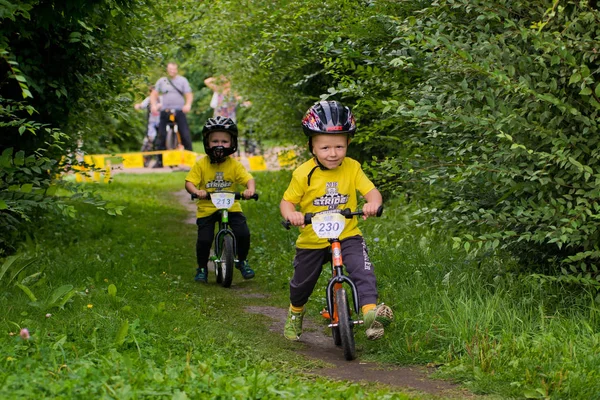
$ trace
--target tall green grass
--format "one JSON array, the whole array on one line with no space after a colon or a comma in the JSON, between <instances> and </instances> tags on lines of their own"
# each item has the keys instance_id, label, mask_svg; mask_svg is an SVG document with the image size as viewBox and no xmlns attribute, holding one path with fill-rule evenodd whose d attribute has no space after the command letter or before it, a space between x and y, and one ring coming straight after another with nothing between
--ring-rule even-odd
<instances>
[{"instance_id":1,"label":"tall green grass","mask_svg":"<svg viewBox=\"0 0 600 400\"><path fill-rule=\"evenodd\" d=\"M230 291L215 284L201 285L194 282L196 228L183 222L190 214L172 194L183 188L185 173L146 175L115 175L113 184L97 186L106 199L124 206L123 216L110 216L92 207L81 206L76 220L51 220L24 247L21 258L1 263L0 325L3 333L0 337L0 398L12 399L21 398L108 398L119 399L164 398L174 399L197 398L249 399L302 398L410 398L400 393L367 385L336 383L304 374L305 363L293 350L299 348L274 333L268 333L269 318L243 312L248 304L264 304L268 299L232 296ZM243 282L239 275L233 279L249 293L261 291L260 280L268 281L268 270L261 267L258 257L267 258L268 247L260 255L258 242L252 259L260 273L255 281ZM265 217L249 210L250 225L254 225ZM22 338L19 333L26 327L30 338ZM270 209L265 201L256 206Z\"/></svg>"},{"instance_id":2,"label":"tall green grass","mask_svg":"<svg viewBox=\"0 0 600 400\"><path fill-rule=\"evenodd\" d=\"M368 342L361 331L356 337L361 358L404 364L420 363L438 366L439 375L462 382L476 392L519 398L594 398L600 391L599 321L598 314L599 308L594 295L511 273L512 260L491 254L477 259L468 259L462 252L452 249L451 238L442 232L421 226L412 217L415 206L404 204L401 200L387 199L383 218L370 218L359 223L367 242L378 280L380 299L395 310L395 322L380 342ZM297 232L283 230L275 222L280 218L276 207L289 179L289 172L261 175L259 190L266 192L265 201L256 204L256 211L264 217L252 225L253 232L260 231L261 239L253 239L253 252L260 261L258 268L266 268L269 280L261 280L261 286L274 293L274 300L283 306L287 305L288 281L292 273L293 248ZM325 270L307 306L309 315L316 319L324 304L324 289L329 273Z\"/></svg>"},{"instance_id":3,"label":"tall green grass","mask_svg":"<svg viewBox=\"0 0 600 400\"><path fill-rule=\"evenodd\" d=\"M396 311L396 323L384 342L368 348L367 354L401 363L429 363L441 365L441 375L465 382L476 392L497 393L507 397L548 398L595 398L600 392L600 370L598 305L593 294L563 286L554 286L533 278L511 274L510 260L491 255L472 261L452 248L449 238L442 233L423 228L410 219L411 209L408 205L389 203L384 217L363 231L371 240L371 249L379 281L381 296Z\"/></svg>"},{"instance_id":4,"label":"tall green grass","mask_svg":"<svg viewBox=\"0 0 600 400\"><path fill-rule=\"evenodd\" d=\"M98 186L105 198L126 207L121 217L109 216L91 207L81 207L76 220L50 220L24 247L23 255L6 267L0 278L3 335L0 339L0 398L52 398L204 398L403 398L400 394L361 385L335 384L305 376L306 362L293 351L298 345L285 341L280 333L268 332L268 318L243 312L245 305L273 305L286 308L297 231L281 228L278 205L290 177L290 171L255 173L260 200L242 203L253 235L249 260L258 275L245 283L238 274L233 281L248 293L260 293L268 296L234 296L216 284L202 285L194 283L196 226L182 223L190 215L172 194L182 188L185 174L116 175L113 184ZM478 393L491 393L513 398L594 398L599 391L600 347L598 308L594 295L512 274L510 261L493 255L474 261L456 251L444 233L419 226L411 217L413 206L389 199L383 217L360 222L377 275L380 299L395 310L395 321L381 341L367 342L362 328L356 335L359 358L403 364L428 364L438 366L439 375L459 381ZM325 271L308 305L308 316L320 321L319 311L324 305L324 286L330 273ZM21 328L28 328L32 338L23 341L18 335Z\"/></svg>"}]
</instances>

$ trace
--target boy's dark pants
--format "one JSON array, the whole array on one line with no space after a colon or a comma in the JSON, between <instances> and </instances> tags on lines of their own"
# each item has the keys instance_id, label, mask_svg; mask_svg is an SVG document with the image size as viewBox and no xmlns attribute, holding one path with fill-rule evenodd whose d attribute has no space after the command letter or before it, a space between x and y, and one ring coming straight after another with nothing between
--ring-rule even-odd
<instances>
[{"instance_id":1,"label":"boy's dark pants","mask_svg":"<svg viewBox=\"0 0 600 400\"><path fill-rule=\"evenodd\" d=\"M372 304L377 302L376 278L374 274L373 266L369 259L366 245L362 236L358 235L341 240L342 255L346 271L356 286L359 294L359 305ZM290 283L290 301L293 306L300 307L306 304L318 280L322 270L322 266L332 259L329 248L317 249L304 249L296 248L296 255L294 261L294 274Z\"/></svg>"},{"instance_id":2,"label":"boy's dark pants","mask_svg":"<svg viewBox=\"0 0 600 400\"><path fill-rule=\"evenodd\" d=\"M214 238L215 225L220 219L220 213L216 212L207 217L197 218L198 234L196 249L198 267L206 268L210 255L210 251ZM249 252L250 242L250 233L246 222L246 218L242 212L229 212L228 217L230 226L236 238L238 261L245 261Z\"/></svg>"}]
</instances>

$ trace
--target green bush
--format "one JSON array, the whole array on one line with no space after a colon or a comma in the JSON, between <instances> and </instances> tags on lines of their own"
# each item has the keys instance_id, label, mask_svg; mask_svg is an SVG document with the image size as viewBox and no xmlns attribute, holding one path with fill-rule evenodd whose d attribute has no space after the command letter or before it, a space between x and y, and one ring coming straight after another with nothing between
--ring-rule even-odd
<instances>
[{"instance_id":1,"label":"green bush","mask_svg":"<svg viewBox=\"0 0 600 400\"><path fill-rule=\"evenodd\" d=\"M515 255L526 269L548 272L543 266L562 266L562 273L574 273L581 277L597 277L598 241L598 188L600 165L598 154L598 118L600 86L597 81L598 55L595 47L600 13L585 2L559 2L441 1L424 8L418 18L407 18L397 25L396 41L416 54L424 79L411 89L411 100L401 103L390 100L388 110L391 118L409 119L415 129L407 136L423 150L414 147L410 168L397 172L400 180L417 179L436 187L443 207L424 209L423 215L433 221L466 227L469 232L456 238L456 245L467 249L504 249ZM388 163L389 170L406 161L397 159Z\"/></svg>"}]
</instances>

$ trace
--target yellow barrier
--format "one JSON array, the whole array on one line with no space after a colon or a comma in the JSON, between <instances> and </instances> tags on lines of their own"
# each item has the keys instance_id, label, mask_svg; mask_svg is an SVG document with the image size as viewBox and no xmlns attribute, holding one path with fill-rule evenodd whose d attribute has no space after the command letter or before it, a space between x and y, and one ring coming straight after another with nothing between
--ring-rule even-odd
<instances>
[{"instance_id":1,"label":"yellow barrier","mask_svg":"<svg viewBox=\"0 0 600 400\"><path fill-rule=\"evenodd\" d=\"M156 151L128 153L108 154L86 155L83 158L84 163L91 166L94 169L103 169L104 171L95 171L85 167L78 166L73 169L80 171L75 174L75 178L77 182L109 182L111 173L111 159L120 159L124 169L140 168L144 168L144 156L163 155L163 166L179 166L183 165L192 167L200 154L185 150L166 150L164 151Z\"/></svg>"},{"instance_id":2,"label":"yellow barrier","mask_svg":"<svg viewBox=\"0 0 600 400\"><path fill-rule=\"evenodd\" d=\"M75 177L77 182L107 182L110 180L112 163L116 163L115 159L121 161L122 165L125 170L135 168L144 168L144 156L162 155L163 166L167 167L172 166L186 166L193 167L200 154L185 150L166 150L164 151L157 151L126 153L110 154L85 155L83 161L94 169L102 169L102 172L79 166L74 169L82 172L76 172ZM264 171L268 169L264 156L248 156L249 168L252 171ZM285 162L292 163L296 156L293 150L285 152L285 157L281 158L281 154L278 156L280 165L289 165Z\"/></svg>"},{"instance_id":3,"label":"yellow barrier","mask_svg":"<svg viewBox=\"0 0 600 400\"><path fill-rule=\"evenodd\" d=\"M128 168L144 168L144 155L141 153L132 153L130 154L125 154L121 155L121 156L123 160L123 168L127 169Z\"/></svg>"},{"instance_id":4,"label":"yellow barrier","mask_svg":"<svg viewBox=\"0 0 600 400\"><path fill-rule=\"evenodd\" d=\"M103 157L101 163L97 163L94 161L94 156L86 155L84 158L84 162L97 168L103 169L102 171L94 170L90 173L90 169L82 166L74 166L73 169L76 170L83 171L81 172L75 173L76 182L100 182L109 183L111 176L111 165L110 160L105 160ZM102 166L97 165L101 164Z\"/></svg>"},{"instance_id":5,"label":"yellow barrier","mask_svg":"<svg viewBox=\"0 0 600 400\"><path fill-rule=\"evenodd\" d=\"M280 168L290 168L294 166L296 162L297 156L294 150L290 149L291 150L284 150L279 152L277 156L278 161Z\"/></svg>"},{"instance_id":6,"label":"yellow barrier","mask_svg":"<svg viewBox=\"0 0 600 400\"><path fill-rule=\"evenodd\" d=\"M267 170L267 167L266 162L263 156L257 155L259 156L251 156L247 157L251 171L263 171Z\"/></svg>"}]
</instances>

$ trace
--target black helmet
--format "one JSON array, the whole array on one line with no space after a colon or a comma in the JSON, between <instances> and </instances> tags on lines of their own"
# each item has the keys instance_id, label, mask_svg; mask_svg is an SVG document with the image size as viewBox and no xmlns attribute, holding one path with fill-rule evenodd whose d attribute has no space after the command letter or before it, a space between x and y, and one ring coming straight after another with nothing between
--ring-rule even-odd
<instances>
[{"instance_id":1,"label":"black helmet","mask_svg":"<svg viewBox=\"0 0 600 400\"><path fill-rule=\"evenodd\" d=\"M238 143L238 129L236 123L230 118L222 116L217 116L208 119L204 126L202 131L203 137L203 143L206 154L210 157L211 163L220 163L224 161L226 157L236 152ZM227 148L220 146L210 148L208 142L210 133L219 131L220 132L226 132L230 134L232 140L231 147Z\"/></svg>"},{"instance_id":2,"label":"black helmet","mask_svg":"<svg viewBox=\"0 0 600 400\"><path fill-rule=\"evenodd\" d=\"M347 134L350 136L354 135L356 128L355 119L350 109L337 101L321 101L310 107L302 121L304 133L309 137L319 134Z\"/></svg>"}]
</instances>

